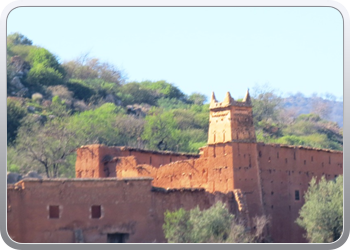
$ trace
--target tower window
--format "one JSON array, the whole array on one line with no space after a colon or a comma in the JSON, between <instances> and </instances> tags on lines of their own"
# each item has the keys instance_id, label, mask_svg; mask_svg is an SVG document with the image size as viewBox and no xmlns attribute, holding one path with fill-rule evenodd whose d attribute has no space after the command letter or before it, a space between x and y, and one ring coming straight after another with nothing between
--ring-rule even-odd
<instances>
[{"instance_id":1,"label":"tower window","mask_svg":"<svg viewBox=\"0 0 350 250\"><path fill-rule=\"evenodd\" d=\"M295 200L298 200L296 201L300 200L300 197L299 190L295 190Z\"/></svg>"}]
</instances>

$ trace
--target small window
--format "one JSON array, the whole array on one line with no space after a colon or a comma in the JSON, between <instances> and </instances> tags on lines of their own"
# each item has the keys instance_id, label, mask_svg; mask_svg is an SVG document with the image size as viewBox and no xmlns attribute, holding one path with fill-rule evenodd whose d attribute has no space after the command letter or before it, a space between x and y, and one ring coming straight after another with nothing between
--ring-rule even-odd
<instances>
[{"instance_id":1,"label":"small window","mask_svg":"<svg viewBox=\"0 0 350 250\"><path fill-rule=\"evenodd\" d=\"M58 219L59 217L59 206L57 205L50 205L49 208L49 218L52 219Z\"/></svg>"},{"instance_id":2,"label":"small window","mask_svg":"<svg viewBox=\"0 0 350 250\"><path fill-rule=\"evenodd\" d=\"M97 219L101 217L101 206L99 205L94 205L92 206L91 207L91 218Z\"/></svg>"},{"instance_id":3,"label":"small window","mask_svg":"<svg viewBox=\"0 0 350 250\"><path fill-rule=\"evenodd\" d=\"M300 200L300 197L299 190L295 190L295 200L298 200L296 201Z\"/></svg>"},{"instance_id":4,"label":"small window","mask_svg":"<svg viewBox=\"0 0 350 250\"><path fill-rule=\"evenodd\" d=\"M288 159L286 157L285 159L285 163L288 163Z\"/></svg>"},{"instance_id":5,"label":"small window","mask_svg":"<svg viewBox=\"0 0 350 250\"><path fill-rule=\"evenodd\" d=\"M306 165L306 160L304 160L304 165Z\"/></svg>"}]
</instances>

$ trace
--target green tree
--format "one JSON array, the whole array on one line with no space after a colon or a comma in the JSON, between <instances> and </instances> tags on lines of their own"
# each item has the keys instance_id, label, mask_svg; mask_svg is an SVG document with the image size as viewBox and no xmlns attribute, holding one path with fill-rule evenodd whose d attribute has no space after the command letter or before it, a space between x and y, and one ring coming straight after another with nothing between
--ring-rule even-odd
<instances>
[{"instance_id":1,"label":"green tree","mask_svg":"<svg viewBox=\"0 0 350 250\"><path fill-rule=\"evenodd\" d=\"M163 98L175 99L184 100L185 96L185 94L181 92L181 90L177 87L172 84L167 82L163 80L154 82L150 81L144 81L139 83L141 86L147 89L151 90L155 92L158 98L164 97Z\"/></svg>"},{"instance_id":2,"label":"green tree","mask_svg":"<svg viewBox=\"0 0 350 250\"><path fill-rule=\"evenodd\" d=\"M178 151L179 147L180 139L180 131L178 128L172 112L159 113L159 110L152 110L153 114L150 115L145 118L146 122L142 136L142 139L147 141L150 149L157 150L165 150Z\"/></svg>"},{"instance_id":3,"label":"green tree","mask_svg":"<svg viewBox=\"0 0 350 250\"><path fill-rule=\"evenodd\" d=\"M304 197L305 199L305 203L299 212L299 217L296 221L297 224L305 229L306 233L306 238L312 243L330 243L336 241L341 235L343 231L343 177L339 176L333 180L327 182L323 175L317 184L316 177L311 180L309 188Z\"/></svg>"},{"instance_id":4,"label":"green tree","mask_svg":"<svg viewBox=\"0 0 350 250\"><path fill-rule=\"evenodd\" d=\"M240 243L257 242L263 239L262 235L265 227L269 221L263 216L258 218L260 219L253 220L258 227L254 234L252 233L244 227L243 223L236 219L234 215L230 214L225 205L221 202L218 202L208 209L202 211L197 207L189 211L187 211L182 208L174 212L166 211L165 214L163 227L165 238L171 243Z\"/></svg>"},{"instance_id":5,"label":"green tree","mask_svg":"<svg viewBox=\"0 0 350 250\"><path fill-rule=\"evenodd\" d=\"M155 105L157 101L156 100L156 96L154 91L145 87L139 83L135 82L131 82L122 86L120 89L119 97L120 97L124 105L128 105L137 103L138 104L144 104Z\"/></svg>"},{"instance_id":6,"label":"green tree","mask_svg":"<svg viewBox=\"0 0 350 250\"><path fill-rule=\"evenodd\" d=\"M112 103L107 103L93 110L90 110L75 114L69 118L66 126L69 130L74 132L77 137L81 138L81 144L87 144L96 143L108 145L118 145L119 139L119 132L116 124L116 120L117 114L122 111Z\"/></svg>"},{"instance_id":7,"label":"green tree","mask_svg":"<svg viewBox=\"0 0 350 250\"><path fill-rule=\"evenodd\" d=\"M207 97L204 95L200 93L196 92L190 95L188 99L190 99L188 100L194 104L198 105L202 105L207 101Z\"/></svg>"},{"instance_id":8,"label":"green tree","mask_svg":"<svg viewBox=\"0 0 350 250\"><path fill-rule=\"evenodd\" d=\"M7 143L8 145L12 143L16 138L18 129L21 125L22 119L27 115L27 111L25 107L19 102L8 98L7 101Z\"/></svg>"},{"instance_id":9,"label":"green tree","mask_svg":"<svg viewBox=\"0 0 350 250\"><path fill-rule=\"evenodd\" d=\"M16 32L16 33L11 34L7 36L7 42L8 44L19 45L32 45L32 41L28 39L28 38L21 34Z\"/></svg>"}]
</instances>

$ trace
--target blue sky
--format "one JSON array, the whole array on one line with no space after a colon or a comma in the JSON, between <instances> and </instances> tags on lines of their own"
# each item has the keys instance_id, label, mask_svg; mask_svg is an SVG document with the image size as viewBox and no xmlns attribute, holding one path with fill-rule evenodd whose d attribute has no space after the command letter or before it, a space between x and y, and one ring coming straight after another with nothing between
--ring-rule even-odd
<instances>
[{"instance_id":1,"label":"blue sky","mask_svg":"<svg viewBox=\"0 0 350 250\"><path fill-rule=\"evenodd\" d=\"M62 62L74 59L80 55L89 52L91 56L113 64L124 71L127 76L127 81L158 80L165 80L177 86L185 93L199 92L208 96L214 90L218 101L222 100L229 90L234 98L243 97L247 89L253 89L256 84L262 85L268 83L270 87L277 89L284 95L299 92L309 96L316 92L320 94L328 92L339 98L343 96L343 21L341 15L336 9L324 7L224 7L175 7L140 7L98 8L78 7L73 8L63 7L22 7L14 10L9 15L7 25L8 33L19 32L31 39L35 45L44 47L56 55Z\"/></svg>"}]
</instances>

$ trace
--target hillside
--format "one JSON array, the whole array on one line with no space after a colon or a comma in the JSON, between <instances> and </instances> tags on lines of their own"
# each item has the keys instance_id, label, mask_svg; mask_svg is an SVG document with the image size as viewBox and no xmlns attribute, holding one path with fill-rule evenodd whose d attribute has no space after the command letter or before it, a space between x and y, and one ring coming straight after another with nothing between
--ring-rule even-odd
<instances>
[{"instance_id":1,"label":"hillside","mask_svg":"<svg viewBox=\"0 0 350 250\"><path fill-rule=\"evenodd\" d=\"M96 143L108 145L129 146L153 150L165 150L183 152L198 152L198 148L204 146L207 140L209 108L204 94L198 93L187 95L173 84L163 80L157 81L128 82L118 68L97 58L81 57L71 61L60 63L54 55L44 48L33 45L32 41L18 33L7 36L7 79L8 171L23 173L34 170L48 177L74 177L75 149L81 145ZM308 109L313 113L301 115L304 111L308 98L293 96L283 99L272 91L265 89L252 95L254 122L258 141L343 150L342 130L337 123L327 120L331 118L322 109ZM334 103L330 103L333 108L334 116L340 120L341 113ZM321 103L328 103L328 100L319 99Z\"/></svg>"}]
</instances>

